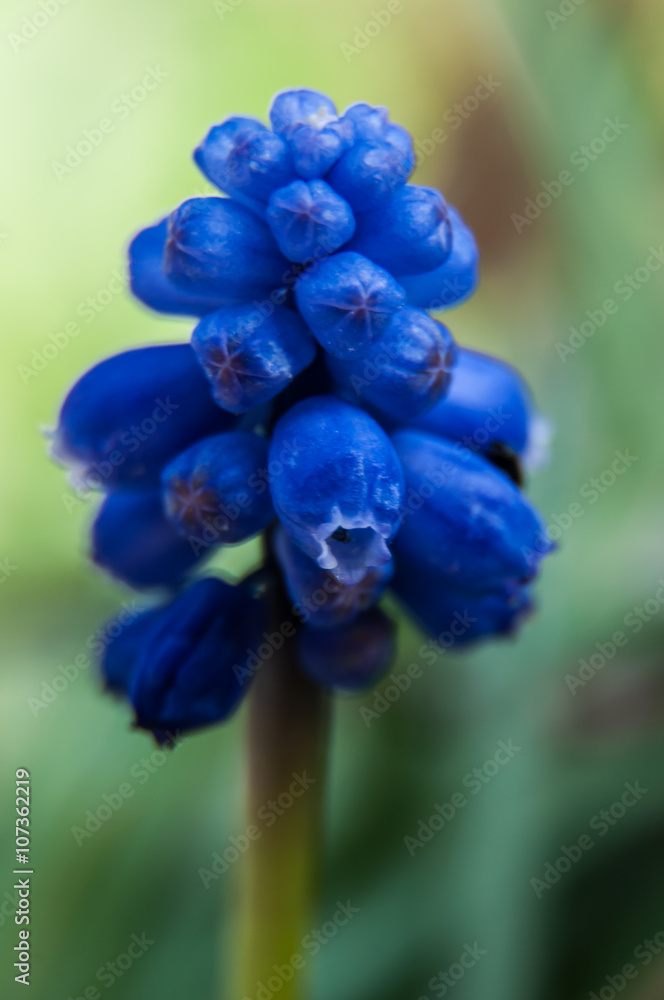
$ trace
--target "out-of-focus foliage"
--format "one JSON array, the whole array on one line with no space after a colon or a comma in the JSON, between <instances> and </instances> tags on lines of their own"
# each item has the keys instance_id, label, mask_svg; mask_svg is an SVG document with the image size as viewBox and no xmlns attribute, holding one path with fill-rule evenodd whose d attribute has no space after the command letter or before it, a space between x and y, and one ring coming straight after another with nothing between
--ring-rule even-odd
<instances>
[{"instance_id":1,"label":"out-of-focus foliage","mask_svg":"<svg viewBox=\"0 0 664 1000\"><path fill-rule=\"evenodd\" d=\"M59 470L47 463L40 428L50 426L65 389L88 365L117 349L187 337L189 325L150 316L121 289L124 247L132 233L204 187L189 154L211 123L233 113L264 115L273 91L292 85L319 87L344 105L357 99L383 104L418 138L420 183L439 185L477 231L484 281L472 302L445 317L459 342L497 353L524 369L555 429L552 462L530 485L561 547L542 573L540 611L517 641L428 665L420 636L405 622L395 674L418 662L424 673L393 703L370 695L338 701L321 924L348 898L361 911L306 964L313 997L394 1000L442 996L441 977L470 945L483 953L453 989L456 1000L576 1000L609 985L627 963L636 969L620 996L649 1000L664 990L664 957L640 946L664 930L664 793L661 760L664 749L664 635L662 497L664 455L662 203L664 12L649 0L567 2L404 0L376 19L385 6L337 0L146 2L44 3L10 0L2 8L4 110L0 254L3 289L1 559L3 817L11 813L14 770L27 766L33 779L33 998L81 997L105 964L124 952L133 932L155 942L112 986L116 1000L161 996L215 997L218 924L229 943L234 921L233 867L205 888L197 871L243 829L243 711L230 725L192 739L155 765L146 736L128 731L125 709L100 695L91 665L68 682L61 668L90 653L99 623L135 598L98 575L86 562L82 541L95 501L75 498ZM0 943L3 996L21 995L11 976L16 930L11 920L13 831L5 822L0 833ZM79 846L74 830L126 781L135 793ZM467 802L420 846L403 840L415 836L460 792ZM223 554L221 567L239 573L257 558L253 548ZM500 741L519 749L502 764L492 762ZM65 159L88 130L89 156ZM647 791L618 807L627 783ZM593 841L577 861L574 847L585 834ZM133 91L151 71L152 90Z\"/></svg>"}]
</instances>

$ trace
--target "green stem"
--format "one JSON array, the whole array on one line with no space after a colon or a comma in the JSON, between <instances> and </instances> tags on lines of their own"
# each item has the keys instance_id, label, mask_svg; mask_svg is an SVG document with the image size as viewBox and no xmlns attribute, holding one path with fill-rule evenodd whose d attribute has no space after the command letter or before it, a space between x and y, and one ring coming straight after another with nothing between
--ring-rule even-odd
<instances>
[{"instance_id":1,"label":"green stem","mask_svg":"<svg viewBox=\"0 0 664 1000\"><path fill-rule=\"evenodd\" d=\"M275 967L294 971L286 982L287 972L281 978L280 1000L296 1000L303 995L306 973L292 957L302 954L302 939L313 925L322 837L322 817L329 722L329 699L326 692L303 676L293 661L294 639L289 639L282 650L262 666L252 688L249 721L249 756L248 827L254 827L254 837L243 859L238 904L239 945L233 959L236 971L232 998L255 1000L259 983L279 975Z\"/></svg>"}]
</instances>

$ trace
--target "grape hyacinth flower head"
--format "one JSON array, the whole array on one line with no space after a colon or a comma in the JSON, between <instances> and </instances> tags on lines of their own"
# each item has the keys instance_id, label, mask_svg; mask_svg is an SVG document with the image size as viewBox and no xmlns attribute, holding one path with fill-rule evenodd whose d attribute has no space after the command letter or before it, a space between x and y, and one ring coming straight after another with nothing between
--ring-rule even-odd
<instances>
[{"instance_id":1,"label":"grape hyacinth flower head","mask_svg":"<svg viewBox=\"0 0 664 1000\"><path fill-rule=\"evenodd\" d=\"M271 482L272 496L278 516L297 545L323 569L330 570L342 584L358 583L369 569L384 566L391 558L387 544L399 527L403 494L403 474L395 452L385 432L367 413L332 396L311 397L295 406L279 421L274 430L271 451L277 453L287 441L292 449L281 474Z\"/></svg>"},{"instance_id":2,"label":"grape hyacinth flower head","mask_svg":"<svg viewBox=\"0 0 664 1000\"><path fill-rule=\"evenodd\" d=\"M288 606L297 620L297 637L286 651L309 677L325 687L357 689L374 683L389 662L394 643L392 622L377 605L390 590L432 636L452 634L459 647L483 638L512 634L532 606L531 584L551 547L544 524L521 490L521 466L528 468L541 422L522 377L502 361L455 345L451 331L428 313L458 305L474 292L479 279L478 248L471 230L437 190L407 183L416 161L411 135L382 108L359 102L340 112L328 96L302 88L278 93L270 109L270 124L237 115L211 127L193 155L204 176L225 195L188 198L164 219L139 231L129 246L130 287L137 300L160 313L191 317L191 342L127 350L96 365L75 384L62 406L52 448L54 457L71 468L75 483L104 492L92 529L92 558L99 567L135 590L167 590L169 602L149 608L127 625L105 650L101 671L107 687L131 703L137 724L162 739L167 730L186 731L226 719L247 689L241 664L257 658L266 615ZM241 544L260 535L265 559L255 575L232 584L212 577L198 579L204 558L219 546Z\"/></svg>"}]
</instances>

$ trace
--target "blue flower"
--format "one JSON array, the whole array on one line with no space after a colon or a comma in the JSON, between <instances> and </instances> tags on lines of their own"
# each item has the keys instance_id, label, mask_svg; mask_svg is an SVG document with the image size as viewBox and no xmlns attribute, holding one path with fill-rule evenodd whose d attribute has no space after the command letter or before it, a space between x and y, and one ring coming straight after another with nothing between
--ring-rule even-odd
<instances>
[{"instance_id":1,"label":"blue flower","mask_svg":"<svg viewBox=\"0 0 664 1000\"><path fill-rule=\"evenodd\" d=\"M219 125L213 126L194 153L194 161L210 182L235 199L244 203L260 215L264 215L267 202L274 191L290 183L295 177L291 153L285 141L256 119L237 117L231 117Z\"/></svg>"},{"instance_id":2,"label":"blue flower","mask_svg":"<svg viewBox=\"0 0 664 1000\"><path fill-rule=\"evenodd\" d=\"M324 259L300 276L296 288L296 297L298 308L321 345L333 356L348 359L365 355L386 329L394 314L405 303L405 292L388 272L357 253L341 252Z\"/></svg>"},{"instance_id":3,"label":"blue flower","mask_svg":"<svg viewBox=\"0 0 664 1000\"><path fill-rule=\"evenodd\" d=\"M395 653L395 626L393 621L378 608L372 608L351 622L339 626L331 631L319 631L313 628L304 628L298 636L298 653L302 668L314 681L328 688L360 691L374 686L389 667Z\"/></svg>"},{"instance_id":4,"label":"blue flower","mask_svg":"<svg viewBox=\"0 0 664 1000\"><path fill-rule=\"evenodd\" d=\"M366 609L376 603L385 590L394 572L392 560L381 566L371 568L356 582L346 584L339 581L330 570L323 569L296 544L282 527L277 534L274 547L289 595L294 603L294 612L314 629L328 629L353 620Z\"/></svg>"},{"instance_id":5,"label":"blue flower","mask_svg":"<svg viewBox=\"0 0 664 1000\"><path fill-rule=\"evenodd\" d=\"M271 399L289 384L295 376L311 363L315 355L315 343L300 316L295 312L282 306L273 306L265 313L251 304L219 310L204 317L192 333L192 346L210 383L218 405L235 414L243 413Z\"/></svg>"},{"instance_id":6,"label":"blue flower","mask_svg":"<svg viewBox=\"0 0 664 1000\"><path fill-rule=\"evenodd\" d=\"M190 293L221 298L230 297L236 300L247 300L267 294L281 285L290 265L281 254L268 226L245 206L229 198L199 197L184 202L169 218L167 239L164 251L164 268L167 278Z\"/></svg>"},{"instance_id":7,"label":"blue flower","mask_svg":"<svg viewBox=\"0 0 664 1000\"><path fill-rule=\"evenodd\" d=\"M267 468L268 445L266 440L253 434L232 431L202 440L172 460L162 474L165 512L178 531L191 542L207 530L223 544L237 544L257 534L269 525L275 516L266 480L260 473Z\"/></svg>"},{"instance_id":8,"label":"blue flower","mask_svg":"<svg viewBox=\"0 0 664 1000\"><path fill-rule=\"evenodd\" d=\"M110 357L90 369L71 389L62 406L52 445L52 457L73 468L75 483L89 488L142 487L158 483L162 468L173 456L201 438L232 427L236 420L215 404L208 383L192 349L187 343L139 348Z\"/></svg>"},{"instance_id":9,"label":"blue flower","mask_svg":"<svg viewBox=\"0 0 664 1000\"><path fill-rule=\"evenodd\" d=\"M338 118L334 103L324 95L312 90L284 91L276 97L270 110L270 120L275 133L283 137L290 147L296 172L301 177L308 180L323 177L354 139L354 131L349 121Z\"/></svg>"},{"instance_id":10,"label":"blue flower","mask_svg":"<svg viewBox=\"0 0 664 1000\"><path fill-rule=\"evenodd\" d=\"M530 469L543 426L522 377L497 359L456 347L450 331L426 312L458 305L474 292L479 278L478 247L470 229L437 190L406 183L416 163L411 135L382 108L359 102L340 113L327 95L305 89L278 93L270 110L270 127L253 118L232 117L211 128L193 155L206 178L229 197L193 197L133 238L129 248L130 284L136 298L158 312L197 318L190 343L131 350L98 364L79 380L64 401L53 443L53 456L72 467L76 483L107 493L92 528L92 558L104 570L136 589L162 588L175 593L171 602L149 610L121 631L103 653L105 686L130 698L139 724L162 739L167 730L187 730L225 719L240 699L268 605L273 616L288 606L300 622L289 654L321 685L353 689L375 683L394 650L393 624L376 605L389 587L442 648L513 632L532 606L531 583L551 545L543 522L521 491L522 468ZM263 532L264 567L235 587L210 579L191 582L207 554L220 545L241 543Z\"/></svg>"},{"instance_id":11,"label":"blue flower","mask_svg":"<svg viewBox=\"0 0 664 1000\"><path fill-rule=\"evenodd\" d=\"M240 667L247 652L259 643L261 631L266 625L264 601L254 597L249 586L231 586L216 578L204 578L191 585L162 610L144 631L140 648L134 648L127 693L135 712L135 725L153 732L157 737L164 733L185 733L223 720L231 714L243 696L248 680Z\"/></svg>"},{"instance_id":12,"label":"blue flower","mask_svg":"<svg viewBox=\"0 0 664 1000\"><path fill-rule=\"evenodd\" d=\"M460 349L448 393L436 406L411 421L414 427L461 443L469 449L500 460L506 448L520 458L524 458L533 442L538 420L529 388L518 372L509 365L493 357L466 349Z\"/></svg>"},{"instance_id":13,"label":"blue flower","mask_svg":"<svg viewBox=\"0 0 664 1000\"><path fill-rule=\"evenodd\" d=\"M358 213L355 234L348 248L363 254L395 275L401 276L430 271L443 265L450 255L452 248L452 229L447 205L438 190L406 184L383 208Z\"/></svg>"},{"instance_id":14,"label":"blue flower","mask_svg":"<svg viewBox=\"0 0 664 1000\"><path fill-rule=\"evenodd\" d=\"M130 287L134 295L151 309L168 314L192 316L202 316L224 305L233 304L236 300L230 296L218 296L188 290L177 286L165 275L163 264L165 247L168 234L168 218L139 232L130 243L128 254Z\"/></svg>"},{"instance_id":15,"label":"blue flower","mask_svg":"<svg viewBox=\"0 0 664 1000\"><path fill-rule=\"evenodd\" d=\"M420 562L401 560L393 584L394 591L418 623L434 637L442 649L460 649L488 636L511 636L532 611L533 605L529 587L521 586L513 590L499 589L480 594L451 585L434 570Z\"/></svg>"},{"instance_id":16,"label":"blue flower","mask_svg":"<svg viewBox=\"0 0 664 1000\"><path fill-rule=\"evenodd\" d=\"M367 357L349 361L327 356L328 367L349 402L362 403L395 421L407 421L430 409L445 395L449 386L457 351L449 330L422 311L407 307L397 311L374 349Z\"/></svg>"},{"instance_id":17,"label":"blue flower","mask_svg":"<svg viewBox=\"0 0 664 1000\"><path fill-rule=\"evenodd\" d=\"M407 293L409 303L425 309L434 311L459 305L471 296L476 289L479 279L479 255L477 245L471 230L466 226L458 212L450 206L448 210L451 229L451 251L444 263L432 270L419 274L404 273L398 278Z\"/></svg>"},{"instance_id":18,"label":"blue flower","mask_svg":"<svg viewBox=\"0 0 664 1000\"><path fill-rule=\"evenodd\" d=\"M497 589L513 590L535 577L538 561L553 548L545 539L545 528L541 518L510 479L484 459L461 446L416 430L403 430L394 435L393 441L405 474L407 496L402 526L395 540L395 552L406 560L419 562L433 569L452 586L481 593Z\"/></svg>"},{"instance_id":19,"label":"blue flower","mask_svg":"<svg viewBox=\"0 0 664 1000\"><path fill-rule=\"evenodd\" d=\"M332 253L349 240L355 229L355 219L351 207L322 180L306 182L299 180L274 192L269 203L266 218L281 251L290 261L303 262Z\"/></svg>"},{"instance_id":20,"label":"blue flower","mask_svg":"<svg viewBox=\"0 0 664 1000\"><path fill-rule=\"evenodd\" d=\"M160 587L172 589L180 586L200 559L202 552L181 536L165 514L161 490L154 489L142 491L115 491L105 498L92 528L92 559L99 566L126 584L139 590Z\"/></svg>"},{"instance_id":21,"label":"blue flower","mask_svg":"<svg viewBox=\"0 0 664 1000\"><path fill-rule=\"evenodd\" d=\"M279 475L274 476L271 483L272 496L278 516L297 545L323 569L330 570L339 581L349 585L359 582L369 569L385 566L391 558L387 543L399 528L403 495L403 474L395 452L385 432L367 413L331 396L309 398L295 406L275 425L269 457L281 455L288 448L288 456Z\"/></svg>"}]
</instances>

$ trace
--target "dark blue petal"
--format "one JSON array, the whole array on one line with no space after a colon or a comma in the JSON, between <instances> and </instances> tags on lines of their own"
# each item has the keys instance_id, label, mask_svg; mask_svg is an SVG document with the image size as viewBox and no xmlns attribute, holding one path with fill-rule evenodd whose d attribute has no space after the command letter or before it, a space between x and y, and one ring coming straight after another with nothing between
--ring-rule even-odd
<instances>
[{"instance_id":1,"label":"dark blue petal","mask_svg":"<svg viewBox=\"0 0 664 1000\"><path fill-rule=\"evenodd\" d=\"M397 312L372 352L365 358L349 361L340 360L328 355L328 366L346 399L359 405L366 405L396 421L408 420L433 407L448 389L457 351L449 330L420 310L404 308Z\"/></svg>"},{"instance_id":2,"label":"dark blue petal","mask_svg":"<svg viewBox=\"0 0 664 1000\"><path fill-rule=\"evenodd\" d=\"M297 546L284 529L280 528L276 537L275 548L285 579L286 585L296 613L314 629L328 629L352 620L379 600L393 574L392 560L382 566L369 569L358 582L346 585L336 579L331 572L323 569Z\"/></svg>"},{"instance_id":3,"label":"dark blue petal","mask_svg":"<svg viewBox=\"0 0 664 1000\"><path fill-rule=\"evenodd\" d=\"M369 569L383 566L390 561L390 553L386 544L398 528L403 494L403 476L398 460L387 435L367 413L331 396L311 397L295 406L275 425L270 451L271 492L277 514L296 544L323 569L330 570L337 579L348 585L359 582Z\"/></svg>"},{"instance_id":4,"label":"dark blue petal","mask_svg":"<svg viewBox=\"0 0 664 1000\"><path fill-rule=\"evenodd\" d=\"M157 490L144 491L120 491L110 494L103 502L92 529L92 557L95 563L115 577L138 590L156 587L174 588L180 585L201 557L201 552L196 550L177 531L164 514L161 491Z\"/></svg>"},{"instance_id":5,"label":"dark blue petal","mask_svg":"<svg viewBox=\"0 0 664 1000\"><path fill-rule=\"evenodd\" d=\"M234 544L242 542L263 530L275 517L268 487L267 468L268 444L265 439L249 433L229 432L202 440L171 461L162 474L166 514L180 533L192 544L197 539L203 549L208 546L210 536L217 544Z\"/></svg>"},{"instance_id":6,"label":"dark blue petal","mask_svg":"<svg viewBox=\"0 0 664 1000\"><path fill-rule=\"evenodd\" d=\"M372 346L383 334L394 314L405 303L405 292L389 273L357 253L342 252L322 260L300 276L296 288L296 298L299 309L318 340L327 351L337 357L350 359L366 355Z\"/></svg>"},{"instance_id":7,"label":"dark blue petal","mask_svg":"<svg viewBox=\"0 0 664 1000\"><path fill-rule=\"evenodd\" d=\"M439 310L461 304L473 294L479 281L479 254L475 239L470 229L466 226L458 212L450 206L449 217L452 228L452 250L446 261L439 267L426 273L403 275L399 279L408 294L408 300L411 304L429 310Z\"/></svg>"},{"instance_id":8,"label":"dark blue petal","mask_svg":"<svg viewBox=\"0 0 664 1000\"><path fill-rule=\"evenodd\" d=\"M168 280L163 270L164 252L168 227L168 218L159 223L143 230L136 235L128 248L130 286L134 295L147 306L159 312L176 315L201 316L228 303L233 300L197 294L178 287Z\"/></svg>"},{"instance_id":9,"label":"dark blue petal","mask_svg":"<svg viewBox=\"0 0 664 1000\"><path fill-rule=\"evenodd\" d=\"M163 615L163 607L159 607L143 611L131 618L127 624L123 623L121 615L108 622L102 629L104 640L100 663L101 673L106 689L116 694L127 695L136 664L149 635L157 626ZM125 610L124 615L130 615Z\"/></svg>"},{"instance_id":10,"label":"dark blue petal","mask_svg":"<svg viewBox=\"0 0 664 1000\"><path fill-rule=\"evenodd\" d=\"M352 622L324 632L305 627L298 635L298 656L303 670L316 682L326 687L353 691L364 690L373 686L387 670L395 654L395 623L378 608L372 608Z\"/></svg>"},{"instance_id":11,"label":"dark blue petal","mask_svg":"<svg viewBox=\"0 0 664 1000\"><path fill-rule=\"evenodd\" d=\"M350 206L323 181L312 181L308 183L298 180L274 193L271 197L266 217L281 251L290 261L303 262L332 253L344 244L354 234L355 220Z\"/></svg>"},{"instance_id":12,"label":"dark blue petal","mask_svg":"<svg viewBox=\"0 0 664 1000\"><path fill-rule=\"evenodd\" d=\"M242 201L260 214L264 214L267 201L275 190L290 183L295 177L291 154L286 142L256 119L240 117L232 117L220 124L212 127L205 138L194 152L194 160L203 173L212 183L237 200Z\"/></svg>"},{"instance_id":13,"label":"dark blue petal","mask_svg":"<svg viewBox=\"0 0 664 1000\"><path fill-rule=\"evenodd\" d=\"M134 349L106 359L87 372L70 391L62 407L52 449L54 458L73 467L77 482L89 489L144 486L159 482L160 470L172 457L198 439L228 428L236 421L214 402L207 380L189 343Z\"/></svg>"},{"instance_id":14,"label":"dark blue petal","mask_svg":"<svg viewBox=\"0 0 664 1000\"><path fill-rule=\"evenodd\" d=\"M437 435L462 442L468 449L491 455L500 444L522 457L528 445L535 414L532 398L527 385L517 370L496 358L466 349L460 349L448 394L432 409L413 420L413 426Z\"/></svg>"},{"instance_id":15,"label":"dark blue petal","mask_svg":"<svg viewBox=\"0 0 664 1000\"><path fill-rule=\"evenodd\" d=\"M197 294L246 300L265 295L282 285L291 266L281 254L269 228L248 208L229 198L204 197L187 200L169 216L169 233L165 248L164 269L167 277L179 286Z\"/></svg>"},{"instance_id":16,"label":"dark blue petal","mask_svg":"<svg viewBox=\"0 0 664 1000\"><path fill-rule=\"evenodd\" d=\"M547 538L542 520L518 488L502 473L482 458L460 445L417 431L403 430L394 435L393 442L404 469L407 491L403 521L394 543L395 553L407 561L418 561L434 570L452 586L465 590L483 592L499 589L516 589L536 575L538 563L553 547Z\"/></svg>"},{"instance_id":17,"label":"dark blue petal","mask_svg":"<svg viewBox=\"0 0 664 1000\"><path fill-rule=\"evenodd\" d=\"M356 143L335 164L327 177L328 182L351 206L357 212L367 211L383 207L405 183L413 169L415 162L414 154L407 153L402 147L383 141Z\"/></svg>"},{"instance_id":18,"label":"dark blue petal","mask_svg":"<svg viewBox=\"0 0 664 1000\"><path fill-rule=\"evenodd\" d=\"M263 602L252 597L248 589L241 585L233 587L218 579L206 578L196 582L169 604L157 629L151 632L135 667L130 692L130 699L135 709L137 726L156 732L185 732L223 720L234 710L248 685L242 665L248 652L260 642L261 629L265 627Z\"/></svg>"},{"instance_id":19,"label":"dark blue petal","mask_svg":"<svg viewBox=\"0 0 664 1000\"><path fill-rule=\"evenodd\" d=\"M479 594L452 587L434 571L420 563L398 561L396 574L392 585L394 590L421 626L439 641L443 649L462 648L482 638L512 635L532 610L533 605L527 587L520 587L511 592L502 590Z\"/></svg>"},{"instance_id":20,"label":"dark blue petal","mask_svg":"<svg viewBox=\"0 0 664 1000\"><path fill-rule=\"evenodd\" d=\"M205 317L193 331L192 345L212 387L213 394L220 406L233 413L242 413L267 401L279 393L305 368L313 361L316 352L315 343L298 313L281 306L270 306L265 312L250 304L221 310Z\"/></svg>"},{"instance_id":21,"label":"dark blue petal","mask_svg":"<svg viewBox=\"0 0 664 1000\"><path fill-rule=\"evenodd\" d=\"M359 252L396 275L410 275L432 270L441 266L450 255L452 244L452 233L447 206L438 190L412 185L404 185L385 206L378 210L358 213L356 231L347 249Z\"/></svg>"}]
</instances>

